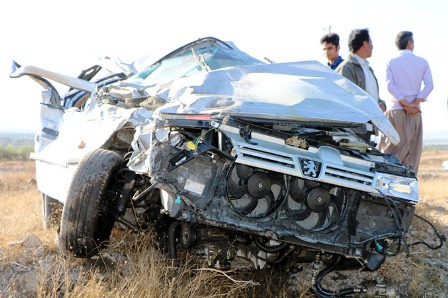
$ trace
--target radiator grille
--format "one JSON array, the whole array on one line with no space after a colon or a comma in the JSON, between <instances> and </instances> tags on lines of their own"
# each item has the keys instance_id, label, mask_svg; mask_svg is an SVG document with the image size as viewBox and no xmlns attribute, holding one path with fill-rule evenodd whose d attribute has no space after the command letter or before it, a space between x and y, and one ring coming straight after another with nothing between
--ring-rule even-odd
<instances>
[{"instance_id":1,"label":"radiator grille","mask_svg":"<svg viewBox=\"0 0 448 298\"><path fill-rule=\"evenodd\" d=\"M264 150L261 150L258 148L240 145L238 147L238 151L239 158L244 159L256 160L261 162L270 164L274 166L287 167L288 169L292 169L296 168L296 164L292 155L288 154L285 154L281 152L277 151L266 150L266 148L261 148Z\"/></svg>"},{"instance_id":2,"label":"radiator grille","mask_svg":"<svg viewBox=\"0 0 448 298\"><path fill-rule=\"evenodd\" d=\"M354 169L338 168L330 166L326 166L324 174L325 176L340 180L350 181L352 183L356 183L365 185L370 186L372 185L374 179L374 175L373 173L369 173L358 171L352 170Z\"/></svg>"}]
</instances>

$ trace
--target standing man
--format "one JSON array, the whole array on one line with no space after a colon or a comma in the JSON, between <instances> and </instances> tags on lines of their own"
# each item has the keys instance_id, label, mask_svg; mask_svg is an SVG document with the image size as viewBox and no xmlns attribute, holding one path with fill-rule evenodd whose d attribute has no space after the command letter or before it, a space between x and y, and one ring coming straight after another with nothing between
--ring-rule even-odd
<instances>
[{"instance_id":1,"label":"standing man","mask_svg":"<svg viewBox=\"0 0 448 298\"><path fill-rule=\"evenodd\" d=\"M395 155L401 162L407 166L413 166L415 172L417 175L422 149L423 130L420 103L426 101L433 88L433 82L430 68L426 60L413 54L414 44L413 36L412 32L406 31L401 31L396 37L395 43L399 51L398 56L394 57L387 63L386 76L387 87L390 95L387 101L390 109L386 112L386 116L397 131L400 137L400 143L396 146L391 143L385 136L381 135L378 145L378 149L383 152ZM422 90L422 81L424 87Z\"/></svg>"},{"instance_id":2,"label":"standing man","mask_svg":"<svg viewBox=\"0 0 448 298\"><path fill-rule=\"evenodd\" d=\"M323 47L324 56L326 57L328 62L327 63L330 68L334 70L336 69L339 64L344 61L343 60L342 58L339 54L340 47L339 42L340 39L337 33L328 33L321 38L320 42Z\"/></svg>"},{"instance_id":3,"label":"standing man","mask_svg":"<svg viewBox=\"0 0 448 298\"><path fill-rule=\"evenodd\" d=\"M366 58L372 57L373 45L372 40L371 40L368 29L354 29L349 36L348 45L350 52L347 60L341 63L336 69L337 72L348 79L368 93L373 99L377 101L381 109L385 112L386 108L385 102L379 99L379 91L378 82ZM370 142L370 136L372 135L372 131L368 131L364 133L357 134L368 143Z\"/></svg>"}]
</instances>

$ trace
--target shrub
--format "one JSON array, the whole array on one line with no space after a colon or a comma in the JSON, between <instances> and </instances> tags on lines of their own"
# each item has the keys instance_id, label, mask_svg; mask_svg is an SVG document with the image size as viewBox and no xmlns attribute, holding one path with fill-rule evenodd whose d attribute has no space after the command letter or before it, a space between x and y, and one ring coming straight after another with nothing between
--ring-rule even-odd
<instances>
[{"instance_id":1,"label":"shrub","mask_svg":"<svg viewBox=\"0 0 448 298\"><path fill-rule=\"evenodd\" d=\"M0 147L0 159L13 160L28 160L31 152L33 152L34 149L32 145L18 146L14 146L10 144L8 144L5 146Z\"/></svg>"}]
</instances>

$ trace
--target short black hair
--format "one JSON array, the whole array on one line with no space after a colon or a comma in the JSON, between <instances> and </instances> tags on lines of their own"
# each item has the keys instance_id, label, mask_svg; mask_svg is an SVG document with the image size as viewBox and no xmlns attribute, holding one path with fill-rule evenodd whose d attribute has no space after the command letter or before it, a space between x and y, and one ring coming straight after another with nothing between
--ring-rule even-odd
<instances>
[{"instance_id":1,"label":"short black hair","mask_svg":"<svg viewBox=\"0 0 448 298\"><path fill-rule=\"evenodd\" d=\"M336 46L336 47L340 45L339 44L340 39L338 34L334 33L327 33L329 34L325 34L320 40L320 42L321 44L326 43L330 43Z\"/></svg>"},{"instance_id":2,"label":"short black hair","mask_svg":"<svg viewBox=\"0 0 448 298\"><path fill-rule=\"evenodd\" d=\"M408 41L411 40L412 42L413 38L413 33L409 31L402 31L398 33L395 40L395 44L399 50L403 50L407 48Z\"/></svg>"},{"instance_id":3,"label":"short black hair","mask_svg":"<svg viewBox=\"0 0 448 298\"><path fill-rule=\"evenodd\" d=\"M369 30L367 29L356 29L352 30L349 36L348 43L349 50L353 53L359 50L362 46L364 41L365 41L369 42L370 40Z\"/></svg>"}]
</instances>

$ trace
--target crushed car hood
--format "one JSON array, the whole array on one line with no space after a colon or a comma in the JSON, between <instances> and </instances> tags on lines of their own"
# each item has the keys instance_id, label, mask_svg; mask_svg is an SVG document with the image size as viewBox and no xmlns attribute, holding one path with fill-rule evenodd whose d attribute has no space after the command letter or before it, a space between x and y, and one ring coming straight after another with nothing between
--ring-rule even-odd
<instances>
[{"instance_id":1,"label":"crushed car hood","mask_svg":"<svg viewBox=\"0 0 448 298\"><path fill-rule=\"evenodd\" d=\"M135 84L132 80L117 83L119 88L137 90L138 92L129 92L141 96L141 89L148 96L156 96L163 99L167 102L154 111L154 117L163 118L170 114L203 114L226 115L260 121L280 121L314 123L318 126L325 125L353 126L370 122L375 126L395 144L399 143L399 135L380 109L376 101L363 90L350 81L317 61L296 62L253 65L223 68L186 77L177 78L167 84L152 85L148 86ZM90 91L96 97L94 83L84 81L87 87L81 84L83 80L29 66L17 69L11 76L18 77L27 74L35 79L39 77L49 78L71 87Z\"/></svg>"},{"instance_id":2,"label":"crushed car hood","mask_svg":"<svg viewBox=\"0 0 448 298\"><path fill-rule=\"evenodd\" d=\"M394 128L384 115L376 101L365 92L345 78L316 61L256 65L226 68L174 80L169 89L166 96L159 92L159 96L165 97L170 103L160 108L156 113L163 118L163 114L200 114L204 113L213 114L223 114L246 118L257 118L267 120L276 120L314 122L324 124L351 124L371 122L394 143L399 143L399 137Z\"/></svg>"}]
</instances>

